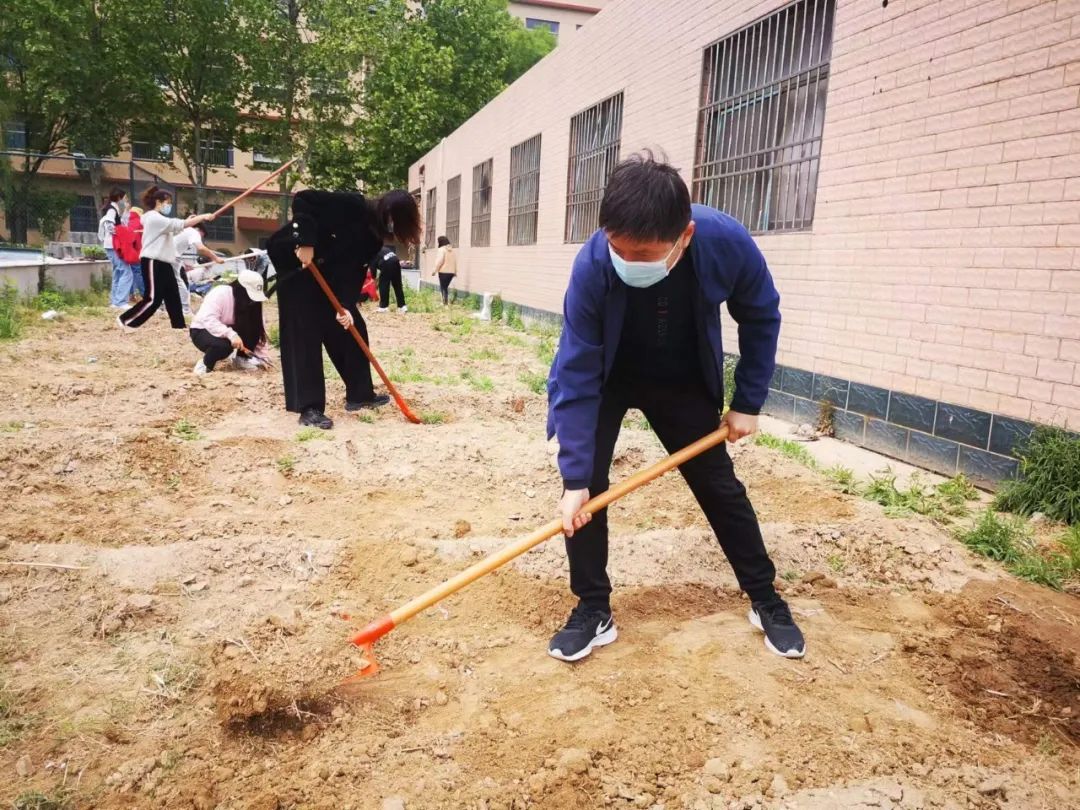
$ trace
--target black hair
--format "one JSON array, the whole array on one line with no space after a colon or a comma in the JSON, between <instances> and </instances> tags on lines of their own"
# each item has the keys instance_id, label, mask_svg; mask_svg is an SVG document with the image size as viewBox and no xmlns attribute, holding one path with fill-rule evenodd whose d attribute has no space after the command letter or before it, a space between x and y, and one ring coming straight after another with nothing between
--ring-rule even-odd
<instances>
[{"instance_id":1,"label":"black hair","mask_svg":"<svg viewBox=\"0 0 1080 810\"><path fill-rule=\"evenodd\" d=\"M258 344L265 338L265 333L262 312L262 302L253 301L244 287L238 280L231 283L234 300L234 321L233 328L240 337L245 347L253 351Z\"/></svg>"},{"instance_id":2,"label":"black hair","mask_svg":"<svg viewBox=\"0 0 1080 810\"><path fill-rule=\"evenodd\" d=\"M103 207L103 213L108 211L108 210L113 204L118 202L127 196L127 191L118 186L113 186L110 190L105 204Z\"/></svg>"},{"instance_id":3,"label":"black hair","mask_svg":"<svg viewBox=\"0 0 1080 810\"><path fill-rule=\"evenodd\" d=\"M437 242L438 240L438 246L441 247L450 246L451 243L447 236L439 236Z\"/></svg>"},{"instance_id":4,"label":"black hair","mask_svg":"<svg viewBox=\"0 0 1080 810\"><path fill-rule=\"evenodd\" d=\"M148 187L144 192L141 198L144 210L149 211L153 210L159 202L172 199L172 194L162 189L155 185Z\"/></svg>"},{"instance_id":5,"label":"black hair","mask_svg":"<svg viewBox=\"0 0 1080 810\"><path fill-rule=\"evenodd\" d=\"M199 221L201 222L196 223L193 227L200 231L204 236L207 234L207 228L204 221Z\"/></svg>"},{"instance_id":6,"label":"black hair","mask_svg":"<svg viewBox=\"0 0 1080 810\"><path fill-rule=\"evenodd\" d=\"M374 201L375 220L378 231L377 235L385 241L392 241L406 245L419 244L421 237L421 220L419 206L416 200L407 190L393 190L382 195Z\"/></svg>"},{"instance_id":7,"label":"black hair","mask_svg":"<svg viewBox=\"0 0 1080 810\"><path fill-rule=\"evenodd\" d=\"M685 230L691 219L691 201L689 191L678 170L646 150L622 161L616 166L607 183L599 213L599 226L610 233L640 242L674 242Z\"/></svg>"}]
</instances>

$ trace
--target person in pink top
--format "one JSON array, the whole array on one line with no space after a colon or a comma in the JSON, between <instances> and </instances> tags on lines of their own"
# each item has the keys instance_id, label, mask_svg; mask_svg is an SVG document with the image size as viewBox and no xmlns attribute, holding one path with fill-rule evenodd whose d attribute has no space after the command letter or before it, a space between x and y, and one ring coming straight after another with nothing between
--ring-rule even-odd
<instances>
[{"instance_id":1,"label":"person in pink top","mask_svg":"<svg viewBox=\"0 0 1080 810\"><path fill-rule=\"evenodd\" d=\"M242 270L234 283L215 287L206 295L191 325L190 332L192 343L205 354L193 368L195 374L201 376L214 370L216 364L237 351L234 363L238 368L253 369L265 368L269 362L268 341L263 320L262 305L267 299L264 289L264 280L260 274L251 270ZM240 356L249 350L252 356L245 358Z\"/></svg>"}]
</instances>

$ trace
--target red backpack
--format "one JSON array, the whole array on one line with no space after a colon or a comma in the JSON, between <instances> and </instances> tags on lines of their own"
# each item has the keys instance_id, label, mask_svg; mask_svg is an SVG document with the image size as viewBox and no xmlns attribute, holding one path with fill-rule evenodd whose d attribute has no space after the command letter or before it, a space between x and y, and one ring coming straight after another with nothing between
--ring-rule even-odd
<instances>
[{"instance_id":1,"label":"red backpack","mask_svg":"<svg viewBox=\"0 0 1080 810\"><path fill-rule=\"evenodd\" d=\"M115 228L113 238L113 244L114 248L122 260L129 264L138 264L140 260L143 228L140 213L133 208L129 214L127 224L118 223Z\"/></svg>"}]
</instances>

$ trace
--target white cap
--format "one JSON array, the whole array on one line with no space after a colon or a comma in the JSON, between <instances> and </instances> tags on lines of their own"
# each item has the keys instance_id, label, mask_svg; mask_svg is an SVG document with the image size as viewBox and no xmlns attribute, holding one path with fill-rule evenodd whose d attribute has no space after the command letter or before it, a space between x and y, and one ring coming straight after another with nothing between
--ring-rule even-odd
<instances>
[{"instance_id":1,"label":"white cap","mask_svg":"<svg viewBox=\"0 0 1080 810\"><path fill-rule=\"evenodd\" d=\"M259 302L264 302L268 299L264 292L264 281L262 276L258 273L252 270L245 269L239 273L237 279L247 292L252 301Z\"/></svg>"}]
</instances>

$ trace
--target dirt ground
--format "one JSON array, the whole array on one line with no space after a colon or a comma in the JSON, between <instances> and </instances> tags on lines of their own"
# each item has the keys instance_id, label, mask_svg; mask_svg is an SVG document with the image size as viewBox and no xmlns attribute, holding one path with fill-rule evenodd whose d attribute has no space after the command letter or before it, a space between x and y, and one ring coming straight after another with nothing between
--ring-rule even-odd
<instances>
[{"instance_id":1,"label":"dirt ground","mask_svg":"<svg viewBox=\"0 0 1080 810\"><path fill-rule=\"evenodd\" d=\"M381 674L341 686L360 662L349 632L552 517L560 483L544 430L545 402L521 377L542 371L537 336L477 323L456 313L368 315L375 350L415 409L437 424L410 425L389 407L368 421L343 413L340 380L328 384L335 431L309 441L283 407L279 375L220 371L199 380L190 373L196 350L160 316L137 334L122 335L103 311L36 326L19 342L0 346L0 715L0 801L28 803L33 792L86 808L484 808L1024 808L1080 808L1080 611L1077 598L1030 586L969 555L947 532L925 519L887 519L878 506L834 492L824 478L763 447L739 445L735 451L788 597L809 640L805 661L773 657L744 617L748 606L680 477L672 474L612 507L612 566L620 640L573 667L547 657L545 643L571 607L560 539L549 543L390 634L378 646ZM614 478L662 458L659 442L632 417L619 443ZM11 562L49 563L73 568L14 566Z\"/></svg>"}]
</instances>

